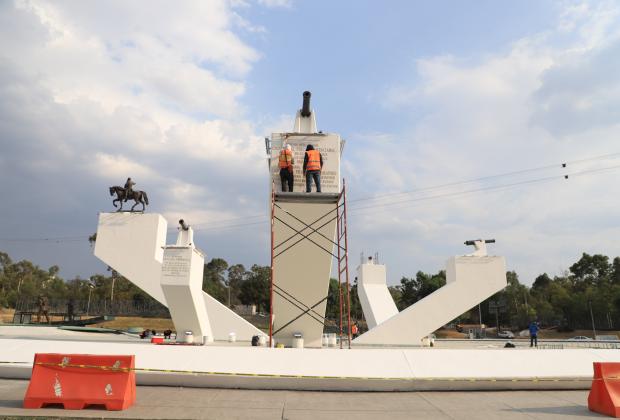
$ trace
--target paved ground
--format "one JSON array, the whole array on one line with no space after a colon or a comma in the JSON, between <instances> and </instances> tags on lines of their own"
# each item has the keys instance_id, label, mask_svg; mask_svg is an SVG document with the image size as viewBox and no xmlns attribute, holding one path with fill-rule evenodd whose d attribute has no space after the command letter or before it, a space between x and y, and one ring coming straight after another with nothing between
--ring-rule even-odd
<instances>
[{"instance_id":1,"label":"paved ground","mask_svg":"<svg viewBox=\"0 0 620 420\"><path fill-rule=\"evenodd\" d=\"M310 419L314 420L331 419L387 419L391 420L406 419L563 419L602 418L606 417L587 411L587 391L557 391L463 392L352 393L330 392L273 391L205 389L139 386L137 390L137 403L131 408L121 412L111 412L96 408L70 412L59 408L32 410L21 409L21 405L28 381L22 380L0 380L0 418L27 417L41 416L49 418L66 417L168 419Z\"/></svg>"},{"instance_id":2,"label":"paved ground","mask_svg":"<svg viewBox=\"0 0 620 420\"><path fill-rule=\"evenodd\" d=\"M150 340L141 340L134 334L117 334L62 330L56 327L43 325L27 326L18 326L11 324L0 324L0 339L12 339L17 338L22 339L72 341L124 342L133 343L139 342L145 345L150 345ZM495 349L509 351L515 351L512 349L504 349L505 343L512 342L518 349L537 350L529 348L529 338L501 339L490 339L473 340L463 339L439 339L435 341L435 348L464 349ZM540 349L551 348L620 348L620 342L581 341L559 340L539 340ZM207 345L212 346L242 346L249 347L251 342L239 342L231 343L219 341ZM382 346L370 346L356 345L355 348L376 348ZM412 347L432 351L434 348Z\"/></svg>"}]
</instances>

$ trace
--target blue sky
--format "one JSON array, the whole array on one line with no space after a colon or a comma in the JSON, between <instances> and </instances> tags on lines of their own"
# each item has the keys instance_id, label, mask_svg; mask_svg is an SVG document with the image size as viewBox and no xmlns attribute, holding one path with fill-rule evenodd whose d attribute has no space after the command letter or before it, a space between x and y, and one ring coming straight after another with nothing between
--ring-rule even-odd
<instances>
[{"instance_id":1,"label":"blue sky","mask_svg":"<svg viewBox=\"0 0 620 420\"><path fill-rule=\"evenodd\" d=\"M244 36L245 40L262 52L262 57L250 75L248 82L247 103L258 116L265 107L269 113L291 113L291 107L298 106L298 92L306 88L312 90L322 126L334 131L384 131L387 125L397 130L401 128L403 114L394 109L386 110L377 96L379 92L401 82L415 80L415 61L420 58L448 54L456 55L466 60L474 60L491 52L507 52L513 40L544 30L556 20L558 7L551 2L503 2L485 1L472 3L445 1L432 2L408 1L385 3L369 1L317 2L291 2L291 7L263 10L249 9L247 15L252 21L268 29L268 33L257 36Z\"/></svg>"},{"instance_id":2,"label":"blue sky","mask_svg":"<svg viewBox=\"0 0 620 420\"><path fill-rule=\"evenodd\" d=\"M352 262L360 252L381 254L391 285L419 270L436 273L450 255L466 253L463 240L491 236L499 241L490 251L504 256L528 285L539 273L560 274L584 252L620 256L618 209L620 86L620 6L616 1L414 2L251 0L183 2L121 2L90 3L70 1L16 0L0 4L0 195L13 197L0 203L0 249L16 259L29 259L44 267L59 263L64 278L102 273L106 267L95 259L85 238L96 230L97 212L113 210L106 188L132 176L151 198L150 211L164 214L174 235L174 223L181 216L196 227L196 241L209 257L221 257L232 263L267 264L269 255L266 216L268 189L263 136L290 129L304 89L312 90L319 129L340 134L347 140L342 167L352 201L350 223ZM421 189L488 176L492 178L427 190ZM495 175L539 167L500 178Z\"/></svg>"}]
</instances>

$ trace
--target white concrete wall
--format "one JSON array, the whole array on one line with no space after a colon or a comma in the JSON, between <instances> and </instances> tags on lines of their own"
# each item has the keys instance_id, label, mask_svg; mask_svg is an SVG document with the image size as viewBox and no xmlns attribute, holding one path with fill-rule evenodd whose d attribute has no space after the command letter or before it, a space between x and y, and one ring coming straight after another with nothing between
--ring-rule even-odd
<instances>
[{"instance_id":1,"label":"white concrete wall","mask_svg":"<svg viewBox=\"0 0 620 420\"><path fill-rule=\"evenodd\" d=\"M101 213L99 217L99 223L97 231L97 239L94 252L96 256L151 296L168 307L160 282L163 256L163 248L166 243L167 222L160 214L126 213ZM202 291L202 297L211 322L213 336L215 340L227 340L230 332L235 332L238 340L250 341L252 336L264 333L207 294ZM200 267L201 275L204 267Z\"/></svg>"},{"instance_id":2,"label":"white concrete wall","mask_svg":"<svg viewBox=\"0 0 620 420\"><path fill-rule=\"evenodd\" d=\"M301 239L302 240L274 260L274 284L280 287L293 296L287 300L274 291L273 305L274 319L274 332L305 311L305 306L311 307L327 296L333 256L310 241L298 235L275 250L276 254ZM308 314L302 316L275 335L276 341L288 345L292 344L293 333L302 333L305 346L320 347L323 330L322 318L325 314L326 300L314 307L316 321ZM335 217L336 204L298 203L279 202L280 206L290 213L309 224L331 210L332 212L320 222L313 225L315 229ZM275 214L291 226L307 235L315 242L331 252L334 244L308 228L283 211L278 209ZM276 246L296 232L277 220L274 227ZM332 220L319 230L326 238L335 239L336 221Z\"/></svg>"},{"instance_id":3,"label":"white concrete wall","mask_svg":"<svg viewBox=\"0 0 620 420\"><path fill-rule=\"evenodd\" d=\"M459 256L448 259L446 274L447 278L447 284L416 303L353 340L353 344L382 345L421 345L421 339L502 289L507 285L505 259L501 257L485 257Z\"/></svg>"},{"instance_id":4,"label":"white concrete wall","mask_svg":"<svg viewBox=\"0 0 620 420\"><path fill-rule=\"evenodd\" d=\"M97 239L95 243L94 255L162 304L167 305L160 283L161 267L163 256L163 248L166 244L167 221L159 214L137 213L122 212L124 213L100 213L97 231Z\"/></svg>"},{"instance_id":5,"label":"white concrete wall","mask_svg":"<svg viewBox=\"0 0 620 420\"><path fill-rule=\"evenodd\" d=\"M357 270L358 284L358 294L364 315L369 329L371 329L397 314L398 310L388 289L386 281L386 266L367 262L360 265Z\"/></svg>"},{"instance_id":6,"label":"white concrete wall","mask_svg":"<svg viewBox=\"0 0 620 420\"><path fill-rule=\"evenodd\" d=\"M367 390L456 389L580 388L588 389L591 384L593 362L620 362L620 352L616 350L585 349L545 350L513 349L350 349L273 349L256 347L206 346L171 346L149 345L142 343L110 343L37 339L0 338L0 360L7 363L0 366L0 377L30 377L34 353L129 354L135 354L137 369L156 369L206 372L202 375L154 373L150 375L138 372L138 383L181 386L239 387L274 389ZM287 380L281 376L294 376ZM547 381L535 379L552 379Z\"/></svg>"},{"instance_id":7,"label":"white concrete wall","mask_svg":"<svg viewBox=\"0 0 620 420\"><path fill-rule=\"evenodd\" d=\"M183 341L187 339L184 332L191 331L193 335L191 341L200 342L213 340L213 334L203 295L202 289L204 258L195 248L189 246L185 247L169 246L164 251L161 281L162 289L166 298L177 335L177 341Z\"/></svg>"}]
</instances>

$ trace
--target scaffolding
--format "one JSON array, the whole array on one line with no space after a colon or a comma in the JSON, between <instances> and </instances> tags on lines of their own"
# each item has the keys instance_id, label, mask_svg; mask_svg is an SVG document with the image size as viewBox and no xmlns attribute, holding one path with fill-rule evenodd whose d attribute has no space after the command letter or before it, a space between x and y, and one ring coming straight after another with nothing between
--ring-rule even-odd
<instances>
[{"instance_id":1,"label":"scaffolding","mask_svg":"<svg viewBox=\"0 0 620 420\"><path fill-rule=\"evenodd\" d=\"M343 179L341 193L280 193L275 191L275 184L272 183L271 202L271 243L269 345L273 347L273 336L306 315L323 326L329 325L338 327L341 349L345 338L350 349L351 343L350 287L348 261L348 247L346 205L346 187ZM337 260L338 284L339 321L336 326L332 321L326 318L324 313L320 313L315 309L329 298L329 286L327 295L323 296L316 302L305 302L301 299L279 285L275 277L275 267L278 259L304 241L308 241ZM281 203L324 204L331 204L335 206L310 222L305 221L293 212L284 208ZM274 331L274 295L278 296L300 311L296 316L286 320ZM275 227L279 222L293 232L276 243ZM323 234L320 230L334 221L336 222L336 240ZM332 246L326 246L318 242L325 242ZM343 336L345 325L347 333ZM336 252L332 251L335 246ZM285 216L290 220L285 220Z\"/></svg>"}]
</instances>

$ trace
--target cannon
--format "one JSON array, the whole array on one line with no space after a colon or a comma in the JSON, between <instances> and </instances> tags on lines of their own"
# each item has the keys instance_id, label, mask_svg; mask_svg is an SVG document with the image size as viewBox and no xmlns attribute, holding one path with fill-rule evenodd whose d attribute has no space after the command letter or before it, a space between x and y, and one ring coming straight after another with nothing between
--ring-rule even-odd
<instances>
[{"instance_id":1,"label":"cannon","mask_svg":"<svg viewBox=\"0 0 620 420\"><path fill-rule=\"evenodd\" d=\"M468 240L463 243L466 245L474 245L476 241L477 242L481 242L484 240L480 239L476 239L478 240ZM495 239L486 239L485 238L484 243L494 243L496 242Z\"/></svg>"},{"instance_id":2,"label":"cannon","mask_svg":"<svg viewBox=\"0 0 620 420\"><path fill-rule=\"evenodd\" d=\"M308 117L311 115L310 104L311 92L309 91L304 91L303 94L303 100L301 112L301 116L304 117Z\"/></svg>"}]
</instances>

